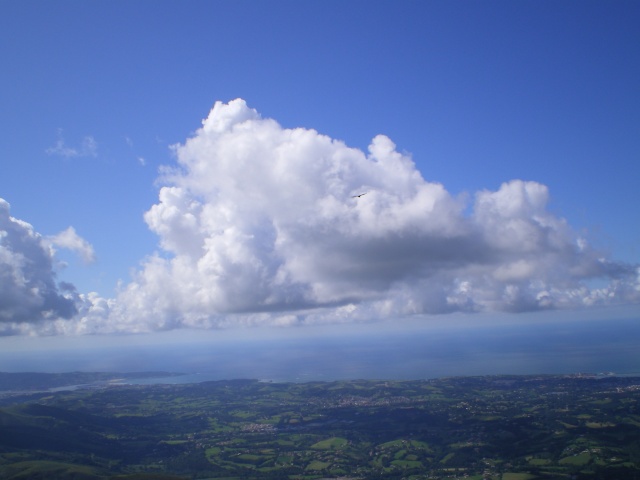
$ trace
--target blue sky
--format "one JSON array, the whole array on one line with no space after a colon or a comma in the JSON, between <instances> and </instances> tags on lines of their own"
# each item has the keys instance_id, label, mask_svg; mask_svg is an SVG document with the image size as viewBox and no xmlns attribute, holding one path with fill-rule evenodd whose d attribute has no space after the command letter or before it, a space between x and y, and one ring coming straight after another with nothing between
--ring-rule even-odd
<instances>
[{"instance_id":1,"label":"blue sky","mask_svg":"<svg viewBox=\"0 0 640 480\"><path fill-rule=\"evenodd\" d=\"M2 4L0 35L2 125L0 195L4 200L4 252L0 317L5 335L147 332L172 328L361 323L415 316L502 314L554 309L560 317L594 307L623 306L637 316L640 231L638 219L640 165L640 35L638 2L463 1L337 2L13 1Z\"/></svg>"}]
</instances>

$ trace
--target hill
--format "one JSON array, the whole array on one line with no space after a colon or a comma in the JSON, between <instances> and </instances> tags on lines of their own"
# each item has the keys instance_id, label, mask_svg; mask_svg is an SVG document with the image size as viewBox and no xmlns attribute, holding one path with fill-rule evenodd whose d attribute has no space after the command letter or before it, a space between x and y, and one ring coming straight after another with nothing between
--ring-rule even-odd
<instances>
[{"instance_id":1,"label":"hill","mask_svg":"<svg viewBox=\"0 0 640 480\"><path fill-rule=\"evenodd\" d=\"M251 380L224 381L182 385L119 385L93 389L41 394L37 399L0 408L0 477L8 479L44 478L87 479L181 477L185 478L300 479L343 478L392 479L449 478L496 479L574 478L578 479L627 478L640 474L640 378L565 376L491 376L412 381L348 381L303 383L267 383Z\"/></svg>"}]
</instances>

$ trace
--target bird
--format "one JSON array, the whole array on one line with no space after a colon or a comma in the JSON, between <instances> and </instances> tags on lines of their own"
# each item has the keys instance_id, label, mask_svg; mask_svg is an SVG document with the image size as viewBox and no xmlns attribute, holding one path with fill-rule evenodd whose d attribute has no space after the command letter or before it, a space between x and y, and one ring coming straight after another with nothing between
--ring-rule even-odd
<instances>
[{"instance_id":1,"label":"bird","mask_svg":"<svg viewBox=\"0 0 640 480\"><path fill-rule=\"evenodd\" d=\"M369 192L365 192L357 195L355 195L350 198L359 198L367 194Z\"/></svg>"}]
</instances>

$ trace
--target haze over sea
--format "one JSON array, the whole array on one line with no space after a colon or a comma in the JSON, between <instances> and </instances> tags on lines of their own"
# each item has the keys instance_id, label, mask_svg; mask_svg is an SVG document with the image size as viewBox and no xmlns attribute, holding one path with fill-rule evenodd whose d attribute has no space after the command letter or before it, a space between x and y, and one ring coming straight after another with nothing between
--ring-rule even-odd
<instances>
[{"instance_id":1,"label":"haze over sea","mask_svg":"<svg viewBox=\"0 0 640 480\"><path fill-rule=\"evenodd\" d=\"M308 328L291 331L256 330L204 332L169 331L151 344L144 335L118 337L116 342L103 344L99 336L82 338L83 346L61 337L23 339L0 351L0 371L23 372L113 371L118 372L157 371L181 372L188 375L163 379L163 383L180 383L239 378L298 382L349 379L420 379L441 377L504 374L549 374L614 372L621 375L640 374L640 323L637 317L620 316L618 320L580 319L558 322L550 312L544 320L537 314L535 322L474 324L473 319L443 317L441 323L416 324L397 329L392 322L374 330L349 326L340 329ZM29 342L39 342L41 348L35 354ZM158 380L140 381L153 384Z\"/></svg>"}]
</instances>

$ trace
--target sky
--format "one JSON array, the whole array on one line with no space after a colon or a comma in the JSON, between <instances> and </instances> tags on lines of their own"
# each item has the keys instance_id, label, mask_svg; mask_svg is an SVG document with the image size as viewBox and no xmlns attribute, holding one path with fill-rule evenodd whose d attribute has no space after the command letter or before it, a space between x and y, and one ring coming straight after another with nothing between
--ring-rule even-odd
<instances>
[{"instance_id":1,"label":"sky","mask_svg":"<svg viewBox=\"0 0 640 480\"><path fill-rule=\"evenodd\" d=\"M496 319L517 323L535 313L555 312L555 318L640 316L640 224L638 220L640 155L640 4L632 1L422 1L101 1L28 1L3 1L0 19L0 118L4 132L0 150L0 332L6 345L23 336L120 338L122 334L176 331L218 331L239 328L249 338L263 326L282 330L299 327L359 325L363 333L384 324L400 329L417 318L421 324Z\"/></svg>"}]
</instances>

